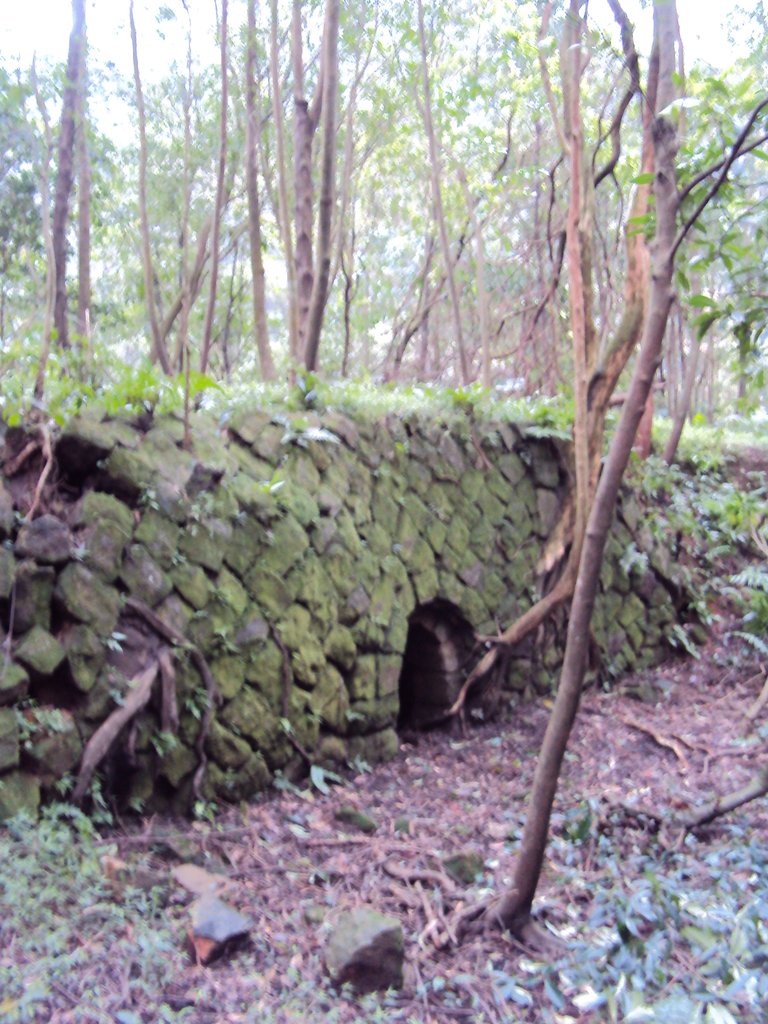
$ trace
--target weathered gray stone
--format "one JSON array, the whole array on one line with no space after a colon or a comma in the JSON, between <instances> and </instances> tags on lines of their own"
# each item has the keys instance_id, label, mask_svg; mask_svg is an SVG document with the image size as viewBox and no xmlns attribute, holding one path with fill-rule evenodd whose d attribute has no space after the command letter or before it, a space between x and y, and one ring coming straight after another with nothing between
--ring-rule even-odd
<instances>
[{"instance_id":1,"label":"weathered gray stone","mask_svg":"<svg viewBox=\"0 0 768 1024\"><path fill-rule=\"evenodd\" d=\"M388 917L369 907L361 907L341 914L329 937L325 953L325 962L331 978L338 987L349 982L359 993L401 987L403 982L404 945L402 928L396 919Z\"/></svg>"},{"instance_id":2,"label":"weathered gray stone","mask_svg":"<svg viewBox=\"0 0 768 1024\"><path fill-rule=\"evenodd\" d=\"M46 514L23 525L19 532L15 545L15 553L20 558L30 558L41 564L62 564L70 558L72 546L71 532L66 524L53 515Z\"/></svg>"}]
</instances>

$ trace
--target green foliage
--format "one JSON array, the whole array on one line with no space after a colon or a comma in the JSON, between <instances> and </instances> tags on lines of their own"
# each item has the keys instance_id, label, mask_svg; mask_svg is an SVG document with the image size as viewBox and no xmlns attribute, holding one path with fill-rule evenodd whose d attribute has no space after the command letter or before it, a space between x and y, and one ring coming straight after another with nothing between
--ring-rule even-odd
<instances>
[{"instance_id":1,"label":"green foliage","mask_svg":"<svg viewBox=\"0 0 768 1024\"><path fill-rule=\"evenodd\" d=\"M39 822L15 819L0 831L0 900L4 908L0 920L0 946L4 953L12 949L12 958L0 953L0 1020L12 1024L54 1019L52 1007L60 1005L62 988L79 1005L83 1020L118 1019L119 1013L150 1012L156 1021L180 1021L191 1018L188 1012L175 1013L164 1003L162 994L183 964L178 942L161 916L161 891L126 887L118 900L109 886L99 858L115 850L101 843L90 818L66 804L48 805ZM114 983L114 967L117 963L134 965L125 975L122 993Z\"/></svg>"}]
</instances>

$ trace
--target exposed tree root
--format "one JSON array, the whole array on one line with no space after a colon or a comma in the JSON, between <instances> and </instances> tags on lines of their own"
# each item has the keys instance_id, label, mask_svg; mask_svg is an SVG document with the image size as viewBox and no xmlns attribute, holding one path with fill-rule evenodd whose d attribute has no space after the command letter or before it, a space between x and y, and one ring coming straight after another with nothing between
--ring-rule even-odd
<instances>
[{"instance_id":1,"label":"exposed tree root","mask_svg":"<svg viewBox=\"0 0 768 1024\"><path fill-rule=\"evenodd\" d=\"M201 799L201 787L207 761L205 750L205 743L209 732L214 710L219 700L218 687L205 658L197 647L190 645L184 635L162 619L148 606L137 598L128 597L124 606L141 617L161 636L170 642L188 651L205 685L207 697L207 702L195 746L198 757L198 765L193 780L193 793L197 799Z\"/></svg>"},{"instance_id":2,"label":"exposed tree root","mask_svg":"<svg viewBox=\"0 0 768 1024\"><path fill-rule=\"evenodd\" d=\"M4 475L8 478L12 477L17 474L28 459L34 454L41 449L42 445L39 439L29 441L15 457L4 465Z\"/></svg>"},{"instance_id":3,"label":"exposed tree root","mask_svg":"<svg viewBox=\"0 0 768 1024\"><path fill-rule=\"evenodd\" d=\"M82 757L79 771L72 798L75 804L81 803L96 769L110 750L120 732L146 705L150 700L153 684L159 669L158 661L153 661L144 671L134 678L122 704L114 710L95 732L88 742Z\"/></svg>"},{"instance_id":4,"label":"exposed tree root","mask_svg":"<svg viewBox=\"0 0 768 1024\"><path fill-rule=\"evenodd\" d=\"M470 691L482 677L486 676L495 666L503 648L514 647L520 643L549 617L554 610L572 597L575 580L575 565L572 569L573 558L569 558L564 574L549 593L539 600L509 627L496 638L488 639L492 644L465 680L453 704L446 712L444 718L448 719L461 713L464 707Z\"/></svg>"},{"instance_id":5,"label":"exposed tree root","mask_svg":"<svg viewBox=\"0 0 768 1024\"><path fill-rule=\"evenodd\" d=\"M54 458L50 432L45 426L40 426L41 445L44 458L44 464L34 492L33 498L26 517L30 520L34 518L40 503L45 485L54 465Z\"/></svg>"}]
</instances>

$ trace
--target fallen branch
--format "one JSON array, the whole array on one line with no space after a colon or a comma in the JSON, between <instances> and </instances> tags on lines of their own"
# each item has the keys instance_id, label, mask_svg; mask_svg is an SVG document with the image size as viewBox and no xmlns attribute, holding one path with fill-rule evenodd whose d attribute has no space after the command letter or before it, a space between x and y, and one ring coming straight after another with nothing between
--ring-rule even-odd
<instances>
[{"instance_id":1,"label":"fallen branch","mask_svg":"<svg viewBox=\"0 0 768 1024\"><path fill-rule=\"evenodd\" d=\"M152 687L159 668L158 662L154 661L146 669L131 681L130 688L121 706L115 709L96 731L87 743L82 757L78 776L72 798L75 804L81 803L91 781L94 772L107 754L121 731L146 705L151 697Z\"/></svg>"},{"instance_id":2,"label":"fallen branch","mask_svg":"<svg viewBox=\"0 0 768 1024\"><path fill-rule=\"evenodd\" d=\"M668 737L658 732L650 726L643 723L633 718L620 716L620 720L627 726L633 728L648 735L660 746L672 750L686 773L689 769L688 762L680 744L687 742L675 737Z\"/></svg>"},{"instance_id":3,"label":"fallen branch","mask_svg":"<svg viewBox=\"0 0 768 1024\"><path fill-rule=\"evenodd\" d=\"M743 805L768 793L768 765L759 771L749 782L739 789L723 796L716 798L708 803L693 809L688 815L678 816L677 823L687 831L698 826L707 824L716 819Z\"/></svg>"}]
</instances>

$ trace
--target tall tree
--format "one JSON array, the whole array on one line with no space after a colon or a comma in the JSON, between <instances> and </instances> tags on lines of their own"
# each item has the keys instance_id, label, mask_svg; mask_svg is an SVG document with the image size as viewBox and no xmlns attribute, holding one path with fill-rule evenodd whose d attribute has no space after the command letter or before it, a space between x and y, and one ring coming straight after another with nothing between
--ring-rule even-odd
<instances>
[{"instance_id":1,"label":"tall tree","mask_svg":"<svg viewBox=\"0 0 768 1024\"><path fill-rule=\"evenodd\" d=\"M55 261L55 291L54 320L57 342L61 347L68 347L68 306L66 281L67 227L69 216L69 208L75 170L75 142L77 122L78 98L85 88L86 23L85 0L72 0L73 27L70 37L58 145L58 163L54 199L53 226L53 250ZM84 124L80 124L80 132L84 130Z\"/></svg>"},{"instance_id":2,"label":"tall tree","mask_svg":"<svg viewBox=\"0 0 768 1024\"><path fill-rule=\"evenodd\" d=\"M134 1L130 0L129 16L133 63L134 82L138 116L139 138L139 171L138 196L140 219L142 260L146 308L150 326L151 338L151 354L153 361L159 362L164 372L170 375L171 365L165 339L161 331L155 301L155 276L151 248L147 199L147 173L148 155L145 105L139 65L138 44L134 12Z\"/></svg>"},{"instance_id":3,"label":"tall tree","mask_svg":"<svg viewBox=\"0 0 768 1024\"><path fill-rule=\"evenodd\" d=\"M746 150L746 140L759 113L768 101L758 104L723 161L706 172L705 178L721 170L690 216L678 227L679 201L676 162L678 140L674 114L669 111L673 93L677 31L675 0L654 0L654 47L658 61L658 89L650 126L654 150L653 177L656 216L651 279L644 328L629 391L600 477L587 525L568 625L566 647L558 690L537 763L519 854L511 887L491 912L494 921L516 934L531 937L531 910L541 871L561 765L578 708L587 662L591 619L599 584L603 555L612 524L619 491L662 353L662 344L674 296L674 267L676 253L699 215L720 188L734 160Z\"/></svg>"},{"instance_id":4,"label":"tall tree","mask_svg":"<svg viewBox=\"0 0 768 1024\"><path fill-rule=\"evenodd\" d=\"M337 141L336 126L338 83L339 79L338 56L338 44L340 9L340 0L327 0L323 38L323 54L321 59L322 111L323 141L321 159L321 178L319 204L316 267L313 278L306 328L305 355L306 368L312 371L317 369L321 328L327 301L332 252L332 230L335 190Z\"/></svg>"},{"instance_id":5,"label":"tall tree","mask_svg":"<svg viewBox=\"0 0 768 1024\"><path fill-rule=\"evenodd\" d=\"M298 312L297 268L295 263L292 227L289 212L288 187L285 147L285 135L279 66L278 25L277 0L270 0L270 75L277 169L277 218L283 244L288 296L288 326L289 358L294 364L300 359Z\"/></svg>"},{"instance_id":6,"label":"tall tree","mask_svg":"<svg viewBox=\"0 0 768 1024\"><path fill-rule=\"evenodd\" d=\"M247 9L246 79L245 86L246 110L246 181L249 217L249 235L254 323L256 342L263 380L272 380L276 375L270 347L266 311L266 294L264 264L262 254L263 244L258 175L258 163L260 123L257 115L255 89L256 65L256 0L248 0Z\"/></svg>"},{"instance_id":7,"label":"tall tree","mask_svg":"<svg viewBox=\"0 0 768 1024\"><path fill-rule=\"evenodd\" d=\"M220 128L216 189L214 203L211 248L211 259L208 301L205 316L201 346L200 368L203 373L207 370L211 347L213 322L216 304L220 255L219 251L221 219L224 202L227 144L228 72L228 0L222 0L220 30L220 63L221 83Z\"/></svg>"},{"instance_id":8,"label":"tall tree","mask_svg":"<svg viewBox=\"0 0 768 1024\"><path fill-rule=\"evenodd\" d=\"M423 0L418 0L418 31L422 78L422 110L428 146L432 188L432 201L435 219L439 235L453 313L453 324L459 361L461 382L465 386L470 383L470 372L464 340L458 291L454 273L442 196L439 145L433 121L430 81L424 15Z\"/></svg>"}]
</instances>

